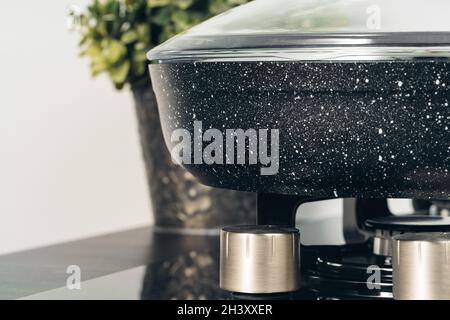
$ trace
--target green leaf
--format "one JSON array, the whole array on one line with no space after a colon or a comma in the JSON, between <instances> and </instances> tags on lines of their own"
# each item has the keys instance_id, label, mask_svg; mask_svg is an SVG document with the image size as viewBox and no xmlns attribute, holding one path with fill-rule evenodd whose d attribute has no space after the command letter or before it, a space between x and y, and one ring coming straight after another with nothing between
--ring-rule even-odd
<instances>
[{"instance_id":1,"label":"green leaf","mask_svg":"<svg viewBox=\"0 0 450 320\"><path fill-rule=\"evenodd\" d=\"M91 64L91 70L92 76L95 76L102 72L106 71L107 70L109 65L105 58L102 56L97 56L96 58L92 59Z\"/></svg>"},{"instance_id":2,"label":"green leaf","mask_svg":"<svg viewBox=\"0 0 450 320\"><path fill-rule=\"evenodd\" d=\"M178 0L174 2L175 6L182 10L186 10L188 8L192 5L194 1L192 0Z\"/></svg>"},{"instance_id":3,"label":"green leaf","mask_svg":"<svg viewBox=\"0 0 450 320\"><path fill-rule=\"evenodd\" d=\"M108 35L107 22L103 20L99 21L97 21L97 23L95 27L96 32L97 32L103 37L107 37Z\"/></svg>"},{"instance_id":4,"label":"green leaf","mask_svg":"<svg viewBox=\"0 0 450 320\"><path fill-rule=\"evenodd\" d=\"M92 58L96 58L97 56L101 56L103 55L101 47L98 43L92 43L92 44L82 51L80 53L81 56L87 56Z\"/></svg>"},{"instance_id":5,"label":"green leaf","mask_svg":"<svg viewBox=\"0 0 450 320\"><path fill-rule=\"evenodd\" d=\"M161 33L159 38L159 42L161 43L167 40L176 34L176 32L174 26L169 24L164 27Z\"/></svg>"},{"instance_id":6,"label":"green leaf","mask_svg":"<svg viewBox=\"0 0 450 320\"><path fill-rule=\"evenodd\" d=\"M89 41L91 37L90 34L86 33L87 34L84 34L81 38L79 42L79 46L83 46Z\"/></svg>"},{"instance_id":7,"label":"green leaf","mask_svg":"<svg viewBox=\"0 0 450 320\"><path fill-rule=\"evenodd\" d=\"M136 27L137 34L140 40L145 42L150 38L150 34L149 25L148 27L147 23L140 23L142 24L138 24Z\"/></svg>"},{"instance_id":8,"label":"green leaf","mask_svg":"<svg viewBox=\"0 0 450 320\"><path fill-rule=\"evenodd\" d=\"M137 48L138 43L135 44L135 49L132 55L132 58L137 61L144 62L148 61L147 60L146 55L147 52L150 48L147 47Z\"/></svg>"},{"instance_id":9,"label":"green leaf","mask_svg":"<svg viewBox=\"0 0 450 320\"><path fill-rule=\"evenodd\" d=\"M234 2L229 0L228 1L220 0L210 0L208 10L209 11L208 13L212 15L215 15L225 11L233 7L234 5L230 2Z\"/></svg>"},{"instance_id":10,"label":"green leaf","mask_svg":"<svg viewBox=\"0 0 450 320\"><path fill-rule=\"evenodd\" d=\"M172 11L169 7L165 7L160 9L159 9L157 13L154 14L151 18L151 22L155 24L160 26L164 26L169 23L170 23L171 19L171 11Z\"/></svg>"},{"instance_id":11,"label":"green leaf","mask_svg":"<svg viewBox=\"0 0 450 320\"><path fill-rule=\"evenodd\" d=\"M130 69L130 61L126 60L125 61L117 66L113 67L111 67L108 71L111 78L113 82L117 84L124 83L127 77L128 73Z\"/></svg>"},{"instance_id":12,"label":"green leaf","mask_svg":"<svg viewBox=\"0 0 450 320\"><path fill-rule=\"evenodd\" d=\"M147 5L151 8L157 7L161 7L166 6L170 4L171 0L147 0Z\"/></svg>"},{"instance_id":13,"label":"green leaf","mask_svg":"<svg viewBox=\"0 0 450 320\"><path fill-rule=\"evenodd\" d=\"M189 22L189 16L187 12L185 11L176 11L172 13L171 18L178 32L179 31L183 31L190 27L191 26Z\"/></svg>"},{"instance_id":14,"label":"green leaf","mask_svg":"<svg viewBox=\"0 0 450 320\"><path fill-rule=\"evenodd\" d=\"M140 61L133 61L132 65L134 73L138 76L140 76L144 74L147 66L145 62L144 63Z\"/></svg>"},{"instance_id":15,"label":"green leaf","mask_svg":"<svg viewBox=\"0 0 450 320\"><path fill-rule=\"evenodd\" d=\"M112 39L108 39L105 43L106 43L106 48L105 46L104 54L107 60L110 64L114 64L119 61L122 57L124 57L127 51L127 49L125 45L119 41L117 40Z\"/></svg>"},{"instance_id":16,"label":"green leaf","mask_svg":"<svg viewBox=\"0 0 450 320\"><path fill-rule=\"evenodd\" d=\"M92 74L96 75L103 72L108 73L116 88L122 88L126 84L149 83L146 53L150 48L164 41L213 15L220 13L237 5L248 2L248 0L89 0L90 4L85 11L81 13L80 28L75 30L81 34L80 49L80 54L89 58Z\"/></svg>"},{"instance_id":17,"label":"green leaf","mask_svg":"<svg viewBox=\"0 0 450 320\"><path fill-rule=\"evenodd\" d=\"M138 39L138 33L134 30L132 29L122 34L121 39L122 42L126 44L132 43Z\"/></svg>"}]
</instances>

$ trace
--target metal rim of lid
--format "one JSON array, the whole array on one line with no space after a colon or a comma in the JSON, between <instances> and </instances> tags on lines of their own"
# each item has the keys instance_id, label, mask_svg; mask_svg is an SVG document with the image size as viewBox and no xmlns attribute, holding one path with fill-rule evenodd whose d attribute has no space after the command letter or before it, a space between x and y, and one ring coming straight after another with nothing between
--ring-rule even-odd
<instances>
[{"instance_id":1,"label":"metal rim of lid","mask_svg":"<svg viewBox=\"0 0 450 320\"><path fill-rule=\"evenodd\" d=\"M253 61L268 60L290 60L309 61L332 60L354 60L358 61L408 59L422 57L450 57L450 32L388 32L356 33L322 33L282 34L252 34L216 35L212 37L200 36L177 36L163 44L150 50L147 54L147 58L154 63L164 63L180 61L200 61L205 60L224 61L228 59L239 60L249 59Z\"/></svg>"},{"instance_id":2,"label":"metal rim of lid","mask_svg":"<svg viewBox=\"0 0 450 320\"><path fill-rule=\"evenodd\" d=\"M370 230L381 230L401 232L441 232L450 231L450 218L436 216L416 215L407 215L403 216L392 216L367 219L364 224Z\"/></svg>"}]
</instances>

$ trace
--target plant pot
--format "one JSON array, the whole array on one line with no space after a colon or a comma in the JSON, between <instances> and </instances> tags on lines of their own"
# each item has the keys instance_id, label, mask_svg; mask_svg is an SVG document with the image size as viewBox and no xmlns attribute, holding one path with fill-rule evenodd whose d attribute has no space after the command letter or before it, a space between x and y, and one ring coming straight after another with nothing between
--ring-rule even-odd
<instances>
[{"instance_id":1,"label":"plant pot","mask_svg":"<svg viewBox=\"0 0 450 320\"><path fill-rule=\"evenodd\" d=\"M191 174L182 167L172 162L171 156L165 145L159 120L156 98L150 86L141 86L132 89L134 97L140 136L153 211L155 225L159 227L174 228L217 228L224 225L254 223L256 214L256 194L250 193L213 188L200 184Z\"/></svg>"}]
</instances>

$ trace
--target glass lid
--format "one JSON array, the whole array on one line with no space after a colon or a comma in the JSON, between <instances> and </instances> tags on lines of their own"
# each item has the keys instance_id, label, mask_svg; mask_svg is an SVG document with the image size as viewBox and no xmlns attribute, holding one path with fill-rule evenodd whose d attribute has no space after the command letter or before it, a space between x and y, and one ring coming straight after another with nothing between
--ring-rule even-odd
<instances>
[{"instance_id":1,"label":"glass lid","mask_svg":"<svg viewBox=\"0 0 450 320\"><path fill-rule=\"evenodd\" d=\"M450 1L446 0L282 0L254 0L208 20L149 51L148 58L155 63L176 61L291 60L356 60L407 59L425 57L450 57Z\"/></svg>"}]
</instances>

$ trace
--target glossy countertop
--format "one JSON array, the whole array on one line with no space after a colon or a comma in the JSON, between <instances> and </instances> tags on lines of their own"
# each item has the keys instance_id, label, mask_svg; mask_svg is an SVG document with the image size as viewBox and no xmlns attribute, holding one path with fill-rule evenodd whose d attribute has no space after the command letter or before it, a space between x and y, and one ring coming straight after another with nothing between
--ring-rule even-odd
<instances>
[{"instance_id":1,"label":"glossy countertop","mask_svg":"<svg viewBox=\"0 0 450 320\"><path fill-rule=\"evenodd\" d=\"M217 235L199 234L185 234L159 231L149 226L110 234L0 256L0 299L225 299L229 297L227 293L218 288L218 262L219 240Z\"/></svg>"}]
</instances>

